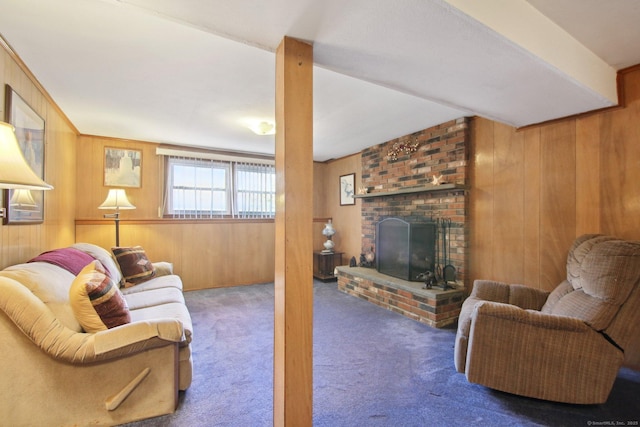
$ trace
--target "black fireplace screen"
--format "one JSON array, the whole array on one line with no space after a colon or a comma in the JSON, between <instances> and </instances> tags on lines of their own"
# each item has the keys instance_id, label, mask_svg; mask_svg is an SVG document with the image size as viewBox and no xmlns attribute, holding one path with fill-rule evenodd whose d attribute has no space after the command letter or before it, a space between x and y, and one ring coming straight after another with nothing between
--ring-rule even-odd
<instances>
[{"instance_id":1,"label":"black fireplace screen","mask_svg":"<svg viewBox=\"0 0 640 427\"><path fill-rule=\"evenodd\" d=\"M416 276L427 271L435 271L436 227L435 222L417 223L410 223L397 218L388 218L379 222L376 227L376 268L381 273L405 280L412 281L422 281Z\"/></svg>"}]
</instances>

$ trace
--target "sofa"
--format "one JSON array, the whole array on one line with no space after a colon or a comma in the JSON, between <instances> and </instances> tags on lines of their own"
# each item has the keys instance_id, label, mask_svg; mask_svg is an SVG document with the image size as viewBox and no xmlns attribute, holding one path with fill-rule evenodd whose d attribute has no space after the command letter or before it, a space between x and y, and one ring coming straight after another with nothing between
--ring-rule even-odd
<instances>
[{"instance_id":1,"label":"sofa","mask_svg":"<svg viewBox=\"0 0 640 427\"><path fill-rule=\"evenodd\" d=\"M475 280L471 295L463 304L459 320L454 352L454 361L457 371L466 375L468 381L506 392L539 399L576 404L600 404L607 400L621 366L637 367L640 342L640 242L620 240L614 237L594 234L587 234L577 238L569 250L566 262L566 278L551 293L522 285L485 280Z\"/></svg>"},{"instance_id":2,"label":"sofa","mask_svg":"<svg viewBox=\"0 0 640 427\"><path fill-rule=\"evenodd\" d=\"M173 273L171 264L145 262L150 267L142 278L125 280L118 261L111 252L92 244L80 243L68 247L46 252L25 263L8 267L0 272L0 374L3 383L0 389L0 424L18 426L116 425L174 412L177 406L179 390L186 390L191 383L193 366L191 357L192 323L182 292L181 278ZM78 309L91 309L95 309L90 320ZM115 311L114 300L123 313L109 317ZM95 331L92 324L95 319L99 325Z\"/></svg>"}]
</instances>

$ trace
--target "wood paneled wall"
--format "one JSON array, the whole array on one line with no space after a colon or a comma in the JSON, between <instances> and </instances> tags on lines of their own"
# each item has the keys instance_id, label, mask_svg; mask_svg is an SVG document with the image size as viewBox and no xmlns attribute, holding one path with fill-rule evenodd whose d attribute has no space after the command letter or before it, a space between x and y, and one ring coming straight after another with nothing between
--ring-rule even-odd
<instances>
[{"instance_id":1,"label":"wood paneled wall","mask_svg":"<svg viewBox=\"0 0 640 427\"><path fill-rule=\"evenodd\" d=\"M626 107L520 130L485 119L475 118L472 130L472 164L470 197L471 279L483 278L521 284L551 291L564 277L567 251L574 239L583 233L603 233L631 239L640 239L640 69L631 69L623 73Z\"/></svg>"},{"instance_id":2,"label":"wood paneled wall","mask_svg":"<svg viewBox=\"0 0 640 427\"><path fill-rule=\"evenodd\" d=\"M45 205L44 220L43 224L25 225L0 225L0 268L25 261L46 250L57 247L65 246L74 242L75 231L74 227L75 211L75 193L76 132L56 106L48 97L17 56L4 47L0 40L0 120L5 121L5 84L9 84L45 121L45 181L54 186L53 190L45 192L44 201Z\"/></svg>"},{"instance_id":3,"label":"wood paneled wall","mask_svg":"<svg viewBox=\"0 0 640 427\"><path fill-rule=\"evenodd\" d=\"M343 263L348 264L350 257L355 256L358 260L361 251L362 233L361 219L362 221L361 199L356 199L356 205L341 206L339 196L339 180L340 176L352 173L356 174L355 186L356 190L361 185L362 169L360 153L321 164L317 164L316 168L322 168L322 177L320 181L316 176L316 185L322 193L322 199L313 202L318 204L315 214L319 217L331 217L337 233L332 237L336 245L335 250L344 252ZM319 246L314 245L314 249L322 249L322 239Z\"/></svg>"},{"instance_id":4,"label":"wood paneled wall","mask_svg":"<svg viewBox=\"0 0 640 427\"><path fill-rule=\"evenodd\" d=\"M181 275L186 290L243 285L274 281L274 249L275 245L274 222L261 220L251 221L218 220L202 221L165 220L158 217L158 210L161 205L161 158L154 153L158 144L92 136L80 136L78 140L77 184L77 210L76 241L93 243L106 248L112 247L115 243L115 228L113 220L103 219L104 211L97 209L107 195L108 187L103 186L104 154L105 147L142 150L142 184L140 188L127 188L126 192L136 209L121 212L120 241L121 246L141 245L153 261L173 261L176 273ZM322 248L323 237L321 231L328 216L323 213L321 217L315 218L313 226L314 248ZM321 165L315 164L316 176L322 177ZM324 206L323 201L314 199L314 206Z\"/></svg>"}]
</instances>

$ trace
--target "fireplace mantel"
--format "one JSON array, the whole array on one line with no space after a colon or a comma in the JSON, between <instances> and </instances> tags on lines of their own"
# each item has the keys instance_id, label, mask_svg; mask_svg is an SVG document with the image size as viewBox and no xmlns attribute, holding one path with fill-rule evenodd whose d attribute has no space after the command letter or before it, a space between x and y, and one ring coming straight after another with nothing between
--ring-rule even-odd
<instances>
[{"instance_id":1,"label":"fireplace mantel","mask_svg":"<svg viewBox=\"0 0 640 427\"><path fill-rule=\"evenodd\" d=\"M418 187L413 187L401 188L392 191L378 192L354 195L354 198L364 198L387 197L399 195L404 195L408 194L429 192L430 193L437 193L455 191L461 191L466 189L466 186L459 184L443 184L439 185L426 185Z\"/></svg>"}]
</instances>

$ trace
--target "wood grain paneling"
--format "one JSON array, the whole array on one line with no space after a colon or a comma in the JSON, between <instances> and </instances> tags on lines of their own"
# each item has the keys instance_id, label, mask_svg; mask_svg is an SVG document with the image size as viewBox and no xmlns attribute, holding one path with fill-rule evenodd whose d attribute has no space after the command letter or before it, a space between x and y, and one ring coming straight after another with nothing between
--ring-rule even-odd
<instances>
[{"instance_id":1,"label":"wood grain paneling","mask_svg":"<svg viewBox=\"0 0 640 427\"><path fill-rule=\"evenodd\" d=\"M522 251L524 260L524 275L522 279L516 281L540 289L540 201L541 177L540 134L539 129L531 129L524 133L524 155L523 159L524 179L523 187L524 195L524 221L522 225L524 229L523 234L524 238Z\"/></svg>"},{"instance_id":2,"label":"wood grain paneling","mask_svg":"<svg viewBox=\"0 0 640 427\"><path fill-rule=\"evenodd\" d=\"M470 247L469 255L470 259L469 263L473 278L494 278L494 255L493 246L494 238L493 234L494 228L494 158L494 122L479 118L473 120L472 131L472 144L470 156L472 160L470 167L470 185L472 189L469 193L470 206L469 219Z\"/></svg>"},{"instance_id":3,"label":"wood grain paneling","mask_svg":"<svg viewBox=\"0 0 640 427\"><path fill-rule=\"evenodd\" d=\"M156 221L132 221L122 220L120 228L120 242L122 246L139 245L143 247L152 261L168 261L173 263L175 272L181 276L186 291L192 290L272 282L274 278L274 221L249 222L245 221ZM76 227L77 241L91 243L110 249L115 243L115 227L113 221L103 220L78 220Z\"/></svg>"},{"instance_id":4,"label":"wood grain paneling","mask_svg":"<svg viewBox=\"0 0 640 427\"><path fill-rule=\"evenodd\" d=\"M2 94L0 98L0 120L5 121L4 100L4 85L9 84L45 121L45 181L54 186L53 190L45 192L44 203L44 220L43 224L25 225L0 225L0 268L25 261L40 253L53 248L65 246L74 242L75 229L74 224L76 199L75 195L76 133L66 118L41 90L37 81L14 54L3 47L0 51L0 85Z\"/></svg>"},{"instance_id":5,"label":"wood grain paneling","mask_svg":"<svg viewBox=\"0 0 640 427\"><path fill-rule=\"evenodd\" d=\"M353 155L336 160L329 161L326 165L324 180L314 185L324 188L325 197L323 203L323 215L332 218L336 233L333 238L337 251L344 252L343 262L348 263L349 259L354 256L359 260L362 244L362 199L356 199L356 205L341 206L339 198L339 176L354 173L356 174L355 188L360 187L362 172L362 163L359 155ZM322 247L314 246L314 249L322 249Z\"/></svg>"},{"instance_id":6,"label":"wood grain paneling","mask_svg":"<svg viewBox=\"0 0 640 427\"><path fill-rule=\"evenodd\" d=\"M588 233L600 233L600 227L601 206L600 195L600 146L601 114L579 119L576 122L576 236Z\"/></svg>"},{"instance_id":7,"label":"wood grain paneling","mask_svg":"<svg viewBox=\"0 0 640 427\"><path fill-rule=\"evenodd\" d=\"M573 240L582 233L603 233L630 239L640 239L640 121L640 69L636 67L622 74L626 107L518 130L509 128L486 119L475 118L472 143L474 151L470 194L471 279L485 278L519 283L547 290L553 289L565 276L566 255ZM511 266L502 266L498 258L508 250L512 252L505 258ZM521 200L524 206L522 216L517 207ZM524 260L521 274L518 256ZM516 171L518 167L525 171L521 177ZM509 217L508 212L514 212L514 218Z\"/></svg>"},{"instance_id":8,"label":"wood grain paneling","mask_svg":"<svg viewBox=\"0 0 640 427\"><path fill-rule=\"evenodd\" d=\"M523 255L521 251L514 251L514 248L523 248L524 196L523 190L524 183L523 150L523 134L514 132L511 127L497 123L494 124L494 132L493 199L493 213L494 223L501 226L493 228L494 241L492 246L494 270L504 281L511 282L520 280L523 275Z\"/></svg>"},{"instance_id":9,"label":"wood grain paneling","mask_svg":"<svg viewBox=\"0 0 640 427\"><path fill-rule=\"evenodd\" d=\"M566 277L565 262L568 249L575 238L576 220L575 145L575 121L555 123L541 128L541 173L540 228L541 262L540 285L543 289L553 289ZM558 260L564 261L559 264Z\"/></svg>"}]
</instances>

